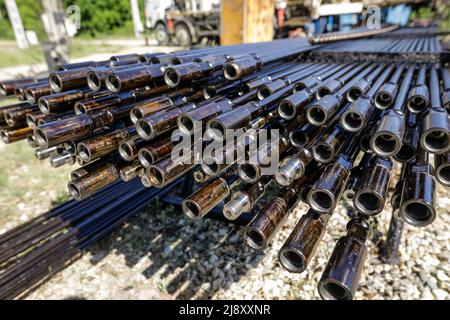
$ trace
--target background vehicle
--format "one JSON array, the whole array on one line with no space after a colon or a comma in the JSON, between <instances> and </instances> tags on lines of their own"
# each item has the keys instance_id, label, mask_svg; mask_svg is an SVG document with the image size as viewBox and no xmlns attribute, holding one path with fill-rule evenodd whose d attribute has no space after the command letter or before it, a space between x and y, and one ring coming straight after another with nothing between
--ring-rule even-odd
<instances>
[{"instance_id":1,"label":"background vehicle","mask_svg":"<svg viewBox=\"0 0 450 320\"><path fill-rule=\"evenodd\" d=\"M178 1L166 0L162 1L154 0L147 0L145 3L146 23L147 27L154 30L156 39L160 45L166 45L172 42L177 45L188 46L196 44L205 39L209 42L218 40L220 35L220 0L192 0Z\"/></svg>"},{"instance_id":2,"label":"background vehicle","mask_svg":"<svg viewBox=\"0 0 450 320\"><path fill-rule=\"evenodd\" d=\"M416 0L412 1L398 0L275 0L275 34L277 38L282 38L303 33L310 35L336 31L347 31L363 22L370 6L376 6L380 8L380 14L381 22L395 23L405 26L412 11L417 10L427 4L425 0Z\"/></svg>"}]
</instances>

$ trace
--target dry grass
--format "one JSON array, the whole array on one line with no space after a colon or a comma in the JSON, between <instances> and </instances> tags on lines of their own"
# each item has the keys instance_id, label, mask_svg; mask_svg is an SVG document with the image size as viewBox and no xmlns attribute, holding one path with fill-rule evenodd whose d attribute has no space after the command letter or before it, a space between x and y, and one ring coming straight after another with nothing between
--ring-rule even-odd
<instances>
[{"instance_id":1,"label":"dry grass","mask_svg":"<svg viewBox=\"0 0 450 320\"><path fill-rule=\"evenodd\" d=\"M64 167L56 169L52 168L47 161L40 161L35 158L33 154L33 150L24 140L7 146L0 142L0 230L6 229L42 212L52 207L54 203L68 198L68 193L65 188L71 167ZM0 99L0 106L17 103L17 100L13 98Z\"/></svg>"},{"instance_id":2,"label":"dry grass","mask_svg":"<svg viewBox=\"0 0 450 320\"><path fill-rule=\"evenodd\" d=\"M15 41L1 41L0 44L2 48L0 55L0 68L26 64L31 65L37 64L45 62L44 57L44 52L42 46L38 45L29 47L28 49L18 49ZM88 40L74 40L70 49L71 58L79 58L94 53L102 53L119 51L121 48L117 46L110 45L106 43L99 45Z\"/></svg>"}]
</instances>

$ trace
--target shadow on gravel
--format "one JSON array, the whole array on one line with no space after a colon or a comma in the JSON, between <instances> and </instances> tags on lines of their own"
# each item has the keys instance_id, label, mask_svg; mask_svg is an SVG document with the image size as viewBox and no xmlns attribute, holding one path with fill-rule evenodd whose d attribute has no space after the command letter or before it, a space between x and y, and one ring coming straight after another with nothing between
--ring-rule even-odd
<instances>
[{"instance_id":1,"label":"shadow on gravel","mask_svg":"<svg viewBox=\"0 0 450 320\"><path fill-rule=\"evenodd\" d=\"M66 297L62 300L88 300L84 297L80 296L69 296L67 297Z\"/></svg>"},{"instance_id":2,"label":"shadow on gravel","mask_svg":"<svg viewBox=\"0 0 450 320\"><path fill-rule=\"evenodd\" d=\"M91 263L96 264L109 254L124 255L127 266L131 267L143 259L149 259L150 265L143 273L145 277L155 279L161 292L169 294L175 299L210 299L216 292L227 289L232 283L237 281L249 271L258 265L264 255L247 248L241 240L241 227L210 219L203 219L198 222L189 221L182 214L180 209L172 206L163 204L156 200L145 210L130 220L120 229L90 248L92 256Z\"/></svg>"}]
</instances>

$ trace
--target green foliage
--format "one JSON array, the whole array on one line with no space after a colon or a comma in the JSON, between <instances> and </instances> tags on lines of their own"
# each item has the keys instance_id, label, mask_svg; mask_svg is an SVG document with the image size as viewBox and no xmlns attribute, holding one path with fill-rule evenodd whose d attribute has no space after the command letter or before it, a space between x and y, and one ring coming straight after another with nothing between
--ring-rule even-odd
<instances>
[{"instance_id":1,"label":"green foliage","mask_svg":"<svg viewBox=\"0 0 450 320\"><path fill-rule=\"evenodd\" d=\"M25 30L32 30L36 32L40 40L46 39L45 29L41 19L41 15L43 11L40 1L32 0L16 0L20 14Z\"/></svg>"},{"instance_id":2,"label":"green foliage","mask_svg":"<svg viewBox=\"0 0 450 320\"><path fill-rule=\"evenodd\" d=\"M4 2L4 0L0 0L0 38L5 39L14 39L14 34L11 26L9 22L7 13L6 8Z\"/></svg>"},{"instance_id":3,"label":"green foliage","mask_svg":"<svg viewBox=\"0 0 450 320\"><path fill-rule=\"evenodd\" d=\"M16 0L18 8L25 30L32 30L36 32L40 40L46 39L46 36L43 24L41 19L42 7L40 1L32 0ZM14 39L14 34L10 22L9 22L6 8L4 0L0 0L0 38Z\"/></svg>"},{"instance_id":4,"label":"green foliage","mask_svg":"<svg viewBox=\"0 0 450 320\"><path fill-rule=\"evenodd\" d=\"M100 34L112 34L119 30L121 34L132 34L133 26L130 4L130 0L104 0L100 1L90 0L63 0L64 6L75 5L79 6L81 13L81 29L78 33L92 36L96 36ZM143 15L144 9L144 0L139 0L139 6L141 14Z\"/></svg>"},{"instance_id":5,"label":"green foliage","mask_svg":"<svg viewBox=\"0 0 450 320\"><path fill-rule=\"evenodd\" d=\"M51 206L54 207L62 204L70 199L70 195L67 192L59 190L55 199L51 201Z\"/></svg>"},{"instance_id":6,"label":"green foliage","mask_svg":"<svg viewBox=\"0 0 450 320\"><path fill-rule=\"evenodd\" d=\"M429 7L420 7L417 12L417 15L412 16L415 18L426 19L432 19L434 15L434 14L433 10Z\"/></svg>"},{"instance_id":7,"label":"green foliage","mask_svg":"<svg viewBox=\"0 0 450 320\"><path fill-rule=\"evenodd\" d=\"M441 26L442 30L446 31L450 31L450 6L444 4L438 8L438 12L439 12L442 18L442 24Z\"/></svg>"},{"instance_id":8,"label":"green foliage","mask_svg":"<svg viewBox=\"0 0 450 320\"><path fill-rule=\"evenodd\" d=\"M428 6L421 7L417 10L412 13L411 19L419 19L417 18L429 20L438 23L441 30L446 31L450 31L450 6L443 4L436 8L432 8Z\"/></svg>"},{"instance_id":9,"label":"green foliage","mask_svg":"<svg viewBox=\"0 0 450 320\"><path fill-rule=\"evenodd\" d=\"M130 4L130 0L104 0L100 1L90 0L62 0L64 8L73 5L79 6L81 14L81 28L78 33L85 36L114 35L118 34L121 36L128 36L133 34L133 25ZM25 28L27 30L34 30L41 41L47 39L41 17L43 10L40 0L16 0L17 5ZM14 34L9 21L5 5L5 0L0 0L0 39L14 39ZM144 0L138 0L142 21L144 21Z\"/></svg>"}]
</instances>

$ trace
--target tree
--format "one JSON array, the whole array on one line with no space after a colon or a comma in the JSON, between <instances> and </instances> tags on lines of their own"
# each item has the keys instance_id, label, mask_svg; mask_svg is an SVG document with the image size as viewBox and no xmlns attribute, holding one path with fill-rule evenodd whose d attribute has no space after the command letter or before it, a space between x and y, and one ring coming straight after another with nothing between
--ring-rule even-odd
<instances>
[{"instance_id":1,"label":"tree","mask_svg":"<svg viewBox=\"0 0 450 320\"><path fill-rule=\"evenodd\" d=\"M93 0L62 0L63 4L65 8L71 5L77 5L80 9L81 17L79 33L95 36L99 34L112 34L119 29L129 29L131 35L133 27L130 4L130 0L103 0L99 1ZM43 10L40 0L16 0L25 30L34 30L41 41L46 39L45 30L41 18ZM9 21L5 5L5 0L0 0L0 38L14 39L14 34ZM144 0L138 0L142 15L144 11Z\"/></svg>"},{"instance_id":2,"label":"tree","mask_svg":"<svg viewBox=\"0 0 450 320\"><path fill-rule=\"evenodd\" d=\"M76 5L80 8L81 14L81 19L80 24L81 28L80 33L87 33L93 36L100 34L111 34L117 29L127 27L132 28L132 21L130 4L130 0L104 0L100 1L88 0L63 0L64 6L66 7L70 5ZM143 4L144 0L141 0L139 4L142 12L144 7Z\"/></svg>"},{"instance_id":3,"label":"tree","mask_svg":"<svg viewBox=\"0 0 450 320\"><path fill-rule=\"evenodd\" d=\"M32 30L36 32L38 36L41 40L46 38L44 27L41 19L42 7L40 1L32 0L16 0L17 5L25 30ZM8 19L8 16L4 0L0 0L0 38L14 38L14 34L10 23Z\"/></svg>"},{"instance_id":4,"label":"tree","mask_svg":"<svg viewBox=\"0 0 450 320\"><path fill-rule=\"evenodd\" d=\"M14 39L14 34L10 23L8 19L8 16L4 0L0 0L0 38L5 39Z\"/></svg>"}]
</instances>

